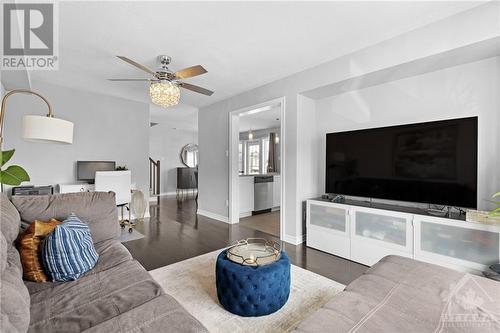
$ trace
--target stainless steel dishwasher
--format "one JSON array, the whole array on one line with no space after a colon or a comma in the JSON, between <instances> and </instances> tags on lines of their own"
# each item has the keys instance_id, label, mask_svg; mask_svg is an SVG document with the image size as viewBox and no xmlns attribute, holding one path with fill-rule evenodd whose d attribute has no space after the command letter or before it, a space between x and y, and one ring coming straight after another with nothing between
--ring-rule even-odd
<instances>
[{"instance_id":1,"label":"stainless steel dishwasher","mask_svg":"<svg viewBox=\"0 0 500 333\"><path fill-rule=\"evenodd\" d=\"M254 176L254 209L253 214L257 214L266 212L270 212L273 205L273 186L274 178L271 174L271 176Z\"/></svg>"}]
</instances>

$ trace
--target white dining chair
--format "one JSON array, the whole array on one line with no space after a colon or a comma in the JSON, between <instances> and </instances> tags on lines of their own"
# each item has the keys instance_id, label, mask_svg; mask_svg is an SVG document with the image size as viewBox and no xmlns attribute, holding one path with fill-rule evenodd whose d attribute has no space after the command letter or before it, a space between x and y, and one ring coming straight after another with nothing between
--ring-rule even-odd
<instances>
[{"instance_id":1,"label":"white dining chair","mask_svg":"<svg viewBox=\"0 0 500 333\"><path fill-rule=\"evenodd\" d=\"M111 191L115 193L116 204L121 210L120 224L122 228L129 227L129 232L132 232L135 225L131 220L131 211L130 207L131 197L131 173L128 169L127 171L97 171L95 177L95 191L102 191L107 192ZM124 217L124 209L127 206L129 218L127 221Z\"/></svg>"}]
</instances>

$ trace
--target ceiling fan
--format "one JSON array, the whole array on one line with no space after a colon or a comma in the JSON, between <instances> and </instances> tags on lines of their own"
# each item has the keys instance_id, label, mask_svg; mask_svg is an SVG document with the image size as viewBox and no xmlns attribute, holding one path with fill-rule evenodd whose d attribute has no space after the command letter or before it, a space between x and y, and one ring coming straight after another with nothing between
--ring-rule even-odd
<instances>
[{"instance_id":1,"label":"ceiling fan","mask_svg":"<svg viewBox=\"0 0 500 333\"><path fill-rule=\"evenodd\" d=\"M110 81L148 81L151 83L150 88L150 95L152 102L161 106L166 107L172 106L178 104L180 97L180 91L179 87L209 96L211 96L214 92L196 85L183 82L181 80L189 78L207 73L206 69L199 65L192 66L175 72L171 71L168 67L172 60L170 56L164 55L158 56L159 68L155 71L124 56L116 56L120 59L134 66L151 75L153 78L139 78L117 79L107 79Z\"/></svg>"}]
</instances>

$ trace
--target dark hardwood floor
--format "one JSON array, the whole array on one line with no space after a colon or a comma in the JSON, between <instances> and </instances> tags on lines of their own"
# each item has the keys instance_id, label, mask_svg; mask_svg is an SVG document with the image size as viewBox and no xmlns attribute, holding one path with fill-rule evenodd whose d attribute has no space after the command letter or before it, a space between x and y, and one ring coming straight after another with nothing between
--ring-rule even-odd
<instances>
[{"instance_id":1,"label":"dark hardwood floor","mask_svg":"<svg viewBox=\"0 0 500 333\"><path fill-rule=\"evenodd\" d=\"M279 241L279 239L269 234L240 225L231 225L196 214L196 202L190 199L179 202L173 197L162 197L159 206L150 206L151 218L137 224L136 230L144 234L144 238L124 243L134 258L140 262L146 269L150 270L223 248L241 239L252 237L260 237ZM367 267L363 265L309 248L302 244L297 246L282 242L282 246L293 264L332 279L346 285L364 273Z\"/></svg>"},{"instance_id":2,"label":"dark hardwood floor","mask_svg":"<svg viewBox=\"0 0 500 333\"><path fill-rule=\"evenodd\" d=\"M280 233L280 211L279 210L266 213L240 218L240 225L251 229L255 229L274 236L279 237Z\"/></svg>"}]
</instances>

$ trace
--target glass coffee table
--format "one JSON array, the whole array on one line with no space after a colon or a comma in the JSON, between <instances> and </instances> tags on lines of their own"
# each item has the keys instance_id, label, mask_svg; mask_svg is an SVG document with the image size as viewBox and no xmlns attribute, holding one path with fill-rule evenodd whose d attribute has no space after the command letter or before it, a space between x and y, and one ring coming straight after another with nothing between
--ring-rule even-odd
<instances>
[{"instance_id":1,"label":"glass coffee table","mask_svg":"<svg viewBox=\"0 0 500 333\"><path fill-rule=\"evenodd\" d=\"M271 241L261 238L250 238L238 241L236 244L227 249L227 257L232 261L243 265L254 266L261 266L273 263L278 260L281 254L281 247L277 242Z\"/></svg>"}]
</instances>

